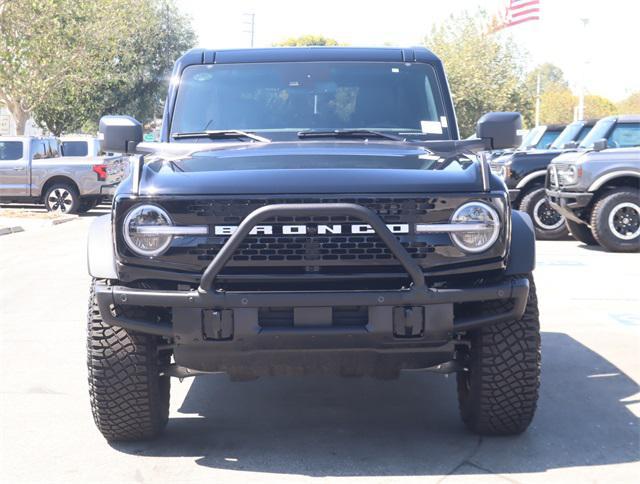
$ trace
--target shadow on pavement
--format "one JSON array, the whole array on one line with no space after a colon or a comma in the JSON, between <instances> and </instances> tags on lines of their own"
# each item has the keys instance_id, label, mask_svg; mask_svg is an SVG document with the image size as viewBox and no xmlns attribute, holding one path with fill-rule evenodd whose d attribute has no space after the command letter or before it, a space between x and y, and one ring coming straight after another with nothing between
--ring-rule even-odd
<instances>
[{"instance_id":1,"label":"shadow on pavement","mask_svg":"<svg viewBox=\"0 0 640 484\"><path fill-rule=\"evenodd\" d=\"M197 464L222 469L315 476L349 476L422 475L543 472L549 469L635 462L638 458L639 433L637 419L624 401L639 391L638 385L605 359L564 333L543 333L543 375L538 413L530 429L521 436L504 438L480 438L466 431L458 418L454 378L417 372L405 374L397 381L319 377L262 379L254 382L232 383L223 375L197 376L179 410L185 416L170 420L166 434L159 440L149 443L113 445L120 451L138 455L192 457Z\"/></svg>"}]
</instances>

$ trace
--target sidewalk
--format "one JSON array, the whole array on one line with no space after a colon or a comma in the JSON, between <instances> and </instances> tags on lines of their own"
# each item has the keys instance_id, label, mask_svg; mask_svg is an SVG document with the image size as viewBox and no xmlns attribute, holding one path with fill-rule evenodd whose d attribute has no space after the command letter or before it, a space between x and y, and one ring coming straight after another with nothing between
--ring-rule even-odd
<instances>
[{"instance_id":1,"label":"sidewalk","mask_svg":"<svg viewBox=\"0 0 640 484\"><path fill-rule=\"evenodd\" d=\"M59 214L47 212L44 208L24 208L0 208L0 236L24 231L38 229L71 221L76 219L78 215L73 215Z\"/></svg>"}]
</instances>

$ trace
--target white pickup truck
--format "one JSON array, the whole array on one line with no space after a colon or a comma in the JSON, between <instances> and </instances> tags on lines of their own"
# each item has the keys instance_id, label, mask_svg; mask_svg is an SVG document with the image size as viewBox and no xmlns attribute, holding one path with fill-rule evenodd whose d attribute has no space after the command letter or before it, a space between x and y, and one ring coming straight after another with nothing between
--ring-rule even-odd
<instances>
[{"instance_id":1,"label":"white pickup truck","mask_svg":"<svg viewBox=\"0 0 640 484\"><path fill-rule=\"evenodd\" d=\"M100 150L98 139L88 136L68 136L59 140L53 137L36 137L22 136L10 137L0 136L0 202L18 202L43 203L47 210L68 213L77 213L90 210L104 197L112 194L114 187L113 177L108 177L107 171L109 159Z\"/></svg>"}]
</instances>

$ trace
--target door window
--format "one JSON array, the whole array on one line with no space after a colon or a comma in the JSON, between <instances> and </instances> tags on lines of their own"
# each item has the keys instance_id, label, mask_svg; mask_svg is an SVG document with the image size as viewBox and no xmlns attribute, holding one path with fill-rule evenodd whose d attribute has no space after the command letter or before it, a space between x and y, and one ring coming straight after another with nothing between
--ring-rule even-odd
<instances>
[{"instance_id":1,"label":"door window","mask_svg":"<svg viewBox=\"0 0 640 484\"><path fill-rule=\"evenodd\" d=\"M45 140L39 139L32 141L32 159L35 160L40 159L44 159L48 157L48 147Z\"/></svg>"},{"instance_id":2,"label":"door window","mask_svg":"<svg viewBox=\"0 0 640 484\"><path fill-rule=\"evenodd\" d=\"M21 159L23 156L23 143L20 141L0 141L0 160L4 161L17 160Z\"/></svg>"},{"instance_id":3,"label":"door window","mask_svg":"<svg viewBox=\"0 0 640 484\"><path fill-rule=\"evenodd\" d=\"M640 123L618 123L608 138L608 146L614 148L635 147L640 145Z\"/></svg>"}]
</instances>

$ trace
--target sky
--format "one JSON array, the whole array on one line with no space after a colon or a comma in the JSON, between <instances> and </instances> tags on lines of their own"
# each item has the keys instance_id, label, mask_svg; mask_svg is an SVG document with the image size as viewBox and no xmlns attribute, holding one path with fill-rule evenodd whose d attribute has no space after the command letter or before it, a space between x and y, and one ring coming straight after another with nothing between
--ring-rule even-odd
<instances>
[{"instance_id":1,"label":"sky","mask_svg":"<svg viewBox=\"0 0 640 484\"><path fill-rule=\"evenodd\" d=\"M424 38L431 28L451 15L466 11L474 13L481 8L491 13L503 10L508 0L395 0L391 1L339 0L294 1L290 0L175 0L181 11L189 15L198 37L198 46L212 49L250 47L249 13L255 13L254 47L266 47L287 38L308 34L322 35L353 46L371 46L390 45L408 47L423 44ZM617 102L640 88L640 62L638 52L640 44L640 0L541 0L541 19L509 28L499 35L510 35L527 55L527 69L544 62L550 62L562 68L571 87L575 92L583 81L587 93L601 95ZM581 19L589 19L586 28Z\"/></svg>"}]
</instances>

